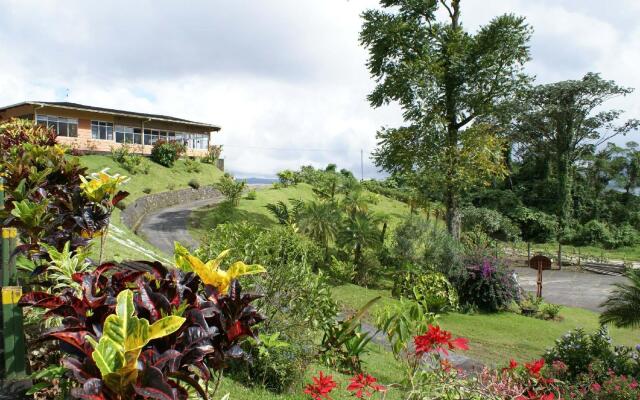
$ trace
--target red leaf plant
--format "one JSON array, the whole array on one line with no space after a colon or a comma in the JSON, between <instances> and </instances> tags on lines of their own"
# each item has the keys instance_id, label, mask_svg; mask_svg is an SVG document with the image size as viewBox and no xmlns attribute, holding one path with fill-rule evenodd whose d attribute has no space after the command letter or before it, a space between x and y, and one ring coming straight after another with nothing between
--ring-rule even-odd
<instances>
[{"instance_id":1,"label":"red leaf plant","mask_svg":"<svg viewBox=\"0 0 640 400\"><path fill-rule=\"evenodd\" d=\"M439 326L429 325L428 330L425 334L414 337L415 351L417 356L421 356L427 353L433 352L442 353L448 356L448 351L457 349L464 350L468 350L468 339L460 337L452 340L452 335L450 331L442 330Z\"/></svg>"},{"instance_id":2,"label":"red leaf plant","mask_svg":"<svg viewBox=\"0 0 640 400\"><path fill-rule=\"evenodd\" d=\"M313 377L313 384L308 384L304 390L304 393L310 395L312 399L317 400L326 399L331 400L329 393L338 386L331 375L324 375L321 370L318 377Z\"/></svg>"},{"instance_id":3,"label":"red leaf plant","mask_svg":"<svg viewBox=\"0 0 640 400\"><path fill-rule=\"evenodd\" d=\"M370 397L376 392L384 392L387 390L384 386L377 383L377 379L372 376L368 374L364 374L360 373L352 378L349 385L347 386L347 390L351 392L357 398Z\"/></svg>"}]
</instances>

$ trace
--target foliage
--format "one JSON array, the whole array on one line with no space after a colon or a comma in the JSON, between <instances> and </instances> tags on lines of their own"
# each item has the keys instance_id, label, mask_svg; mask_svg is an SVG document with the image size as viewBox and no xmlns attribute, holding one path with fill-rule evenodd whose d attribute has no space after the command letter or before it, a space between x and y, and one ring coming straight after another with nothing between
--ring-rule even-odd
<instances>
[{"instance_id":1,"label":"foliage","mask_svg":"<svg viewBox=\"0 0 640 400\"><path fill-rule=\"evenodd\" d=\"M427 330L428 326L436 321L437 315L431 312L423 302L419 301L410 301L401 299L399 304L392 306L388 306L376 315L376 328L385 335L390 343L392 351L397 359L401 358L403 353L408 351L411 338L416 335Z\"/></svg>"},{"instance_id":2,"label":"foliage","mask_svg":"<svg viewBox=\"0 0 640 400\"><path fill-rule=\"evenodd\" d=\"M47 269L48 279L55 284L51 288L51 293L61 293L62 291L71 289L76 295L80 295L82 285L74 280L74 275L78 273L82 274L89 271L92 262L88 259L90 248L79 248L74 252L71 251L69 242L66 242L61 252L52 246L42 244L50 260Z\"/></svg>"},{"instance_id":3,"label":"foliage","mask_svg":"<svg viewBox=\"0 0 640 400\"><path fill-rule=\"evenodd\" d=\"M345 248L352 249L354 262L356 269L356 282L363 282L367 279L367 275L370 271L367 267L366 259L362 256L365 254L365 249L380 246L382 237L379 228L381 222L381 218L373 213L362 210L357 210L353 209L353 213L343 223L340 231L337 237L338 243Z\"/></svg>"},{"instance_id":4,"label":"foliage","mask_svg":"<svg viewBox=\"0 0 640 400\"><path fill-rule=\"evenodd\" d=\"M238 181L229 174L224 174L214 186L217 189L224 195L231 205L236 206L238 205L242 194L246 186L246 181L242 180Z\"/></svg>"},{"instance_id":5,"label":"foliage","mask_svg":"<svg viewBox=\"0 0 640 400\"><path fill-rule=\"evenodd\" d=\"M363 12L364 24L360 37L361 42L369 51L368 69L378 84L369 96L370 104L376 108L393 101L400 104L407 125L397 128L382 129L378 134L379 146L374 155L375 164L392 173L405 173L417 175L432 188L444 188L448 231L457 239L459 235L459 203L464 192L474 185L490 181L492 177L503 177L506 172L503 159L504 141L496 135L495 123L491 117L505 112L505 105L529 82L522 72L523 65L529 58L528 41L532 31L522 18L510 14L497 17L473 34L464 30L460 18L460 1L416 2L408 0L382 1L382 9L373 9ZM447 10L445 22L435 16L441 8Z\"/></svg>"},{"instance_id":6,"label":"foliage","mask_svg":"<svg viewBox=\"0 0 640 400\"><path fill-rule=\"evenodd\" d=\"M558 224L556 219L552 216L541 211L525 207L517 207L511 215L511 218L519 225L522 232L522 239L526 241L531 241L539 243L550 241L556 237L558 229Z\"/></svg>"},{"instance_id":7,"label":"foliage","mask_svg":"<svg viewBox=\"0 0 640 400\"><path fill-rule=\"evenodd\" d=\"M335 203L331 202L310 201L305 203L298 213L297 219L301 232L317 242L325 249L325 262L328 262L329 252L329 246L337 237L340 227L340 212Z\"/></svg>"},{"instance_id":8,"label":"foliage","mask_svg":"<svg viewBox=\"0 0 640 400\"><path fill-rule=\"evenodd\" d=\"M44 243L62 251L66 243L70 243L71 251L88 244L91 237L104 231L108 225L110 214L114 206L128 194L114 191L122 181L117 177L113 177L117 182L103 185L90 177L91 182L83 183L82 176L86 173L86 169L82 168L77 158L67 156L65 149L55 144L55 135L45 128L27 121L13 120L0 125L0 161L5 181L5 208L0 211L0 218L5 226L19 227L20 239L23 244L20 248L32 258L47 258L40 248L40 243ZM43 264L33 272L37 274L47 267ZM94 189L101 193L94 193Z\"/></svg>"},{"instance_id":9,"label":"foliage","mask_svg":"<svg viewBox=\"0 0 640 400\"><path fill-rule=\"evenodd\" d=\"M185 170L189 173L200 173L202 169L202 168L201 164L192 158L190 157L185 157L184 160Z\"/></svg>"},{"instance_id":10,"label":"foliage","mask_svg":"<svg viewBox=\"0 0 640 400\"><path fill-rule=\"evenodd\" d=\"M147 160L140 155L133 152L130 144L124 143L118 146L111 147L111 158L115 161L120 164L121 167L131 174L136 174L141 173L145 175L149 173L150 166Z\"/></svg>"},{"instance_id":11,"label":"foliage","mask_svg":"<svg viewBox=\"0 0 640 400\"><path fill-rule=\"evenodd\" d=\"M304 202L294 199L289 199L290 206L283 201L279 201L275 203L269 203L264 207L275 217L279 224L284 225L292 226L297 223L300 213L304 206Z\"/></svg>"},{"instance_id":12,"label":"foliage","mask_svg":"<svg viewBox=\"0 0 640 400\"><path fill-rule=\"evenodd\" d=\"M510 219L493 209L469 206L462 209L462 220L463 230L469 231L478 228L493 238L505 241L511 241L520 237L520 230Z\"/></svg>"},{"instance_id":13,"label":"foliage","mask_svg":"<svg viewBox=\"0 0 640 400\"><path fill-rule=\"evenodd\" d=\"M372 337L369 332L362 332L360 320L364 315L381 297L376 297L369 301L351 316L339 321L326 321L322 327L323 335L321 343L321 355L324 361L331 366L346 368L350 371L361 372L362 369L360 357L366 350L367 344L371 341Z\"/></svg>"},{"instance_id":14,"label":"foliage","mask_svg":"<svg viewBox=\"0 0 640 400\"><path fill-rule=\"evenodd\" d=\"M256 200L257 198L257 192L255 189L250 189L245 197L245 199L250 200Z\"/></svg>"},{"instance_id":15,"label":"foliage","mask_svg":"<svg viewBox=\"0 0 640 400\"><path fill-rule=\"evenodd\" d=\"M296 185L299 181L299 176L296 172L289 170L285 170L278 172L277 175L279 182L283 187L287 187L292 185Z\"/></svg>"},{"instance_id":16,"label":"foliage","mask_svg":"<svg viewBox=\"0 0 640 400\"><path fill-rule=\"evenodd\" d=\"M419 299L426 305L428 310L432 312L438 313L457 310L458 306L458 296L456 290L443 273L436 272L424 273L417 273L407 272L394 280L394 287L392 292L394 296L412 299Z\"/></svg>"},{"instance_id":17,"label":"foliage","mask_svg":"<svg viewBox=\"0 0 640 400\"><path fill-rule=\"evenodd\" d=\"M200 188L200 184L198 180L194 179L191 179L188 183L189 186L193 189L198 190Z\"/></svg>"},{"instance_id":18,"label":"foliage","mask_svg":"<svg viewBox=\"0 0 640 400\"><path fill-rule=\"evenodd\" d=\"M619 375L640 376L640 366L637 350L622 346L612 346L610 337L606 327L602 327L597 331L588 335L584 330L579 328L569 332L557 340L554 346L545 352L544 357L548 363L561 362L567 367L563 370L562 378L574 382L579 379L579 375L589 373L595 378L594 382L603 382L611 371Z\"/></svg>"},{"instance_id":19,"label":"foliage","mask_svg":"<svg viewBox=\"0 0 640 400\"><path fill-rule=\"evenodd\" d=\"M215 165L220 158L223 149L223 145L210 145L205 156L201 158L201 162L207 163Z\"/></svg>"},{"instance_id":20,"label":"foliage","mask_svg":"<svg viewBox=\"0 0 640 400\"><path fill-rule=\"evenodd\" d=\"M463 247L444 230L439 228L435 222L420 216L413 216L404 220L395 230L392 248L392 253L397 260L399 265L414 265L417 271L437 271L449 275L462 268L462 259Z\"/></svg>"},{"instance_id":21,"label":"foliage","mask_svg":"<svg viewBox=\"0 0 640 400\"><path fill-rule=\"evenodd\" d=\"M204 395L198 380L209 381L212 371L219 371L229 359L237 359L247 356L237 344L245 337L253 336L252 327L264 319L251 304L258 296L242 293L238 281L233 281L227 293L218 293L216 288L202 283L195 274L167 268L160 263L141 262L106 263L89 272L74 275L74 279L82 285L82 296L75 296L73 291L64 291L58 295L41 292L29 292L20 299L20 306L47 309L46 319L57 316L64 317L62 326L46 333L39 340L56 340L60 342L60 349L65 355L62 362L77 385L72 391L72 395L81 398L114 399L118 393L132 399L159 398L187 399L189 386ZM174 328L164 329L166 321ZM169 334L184 319L176 332Z\"/></svg>"},{"instance_id":22,"label":"foliage","mask_svg":"<svg viewBox=\"0 0 640 400\"><path fill-rule=\"evenodd\" d=\"M173 167L175 163L180 157L180 156L186 152L186 146L176 141L157 140L154 144L151 153L151 160L159 164L169 168Z\"/></svg>"},{"instance_id":23,"label":"foliage","mask_svg":"<svg viewBox=\"0 0 640 400\"><path fill-rule=\"evenodd\" d=\"M637 313L640 306L640 271L635 269L631 269L626 272L625 276L629 279L627 282L614 284L614 289L602 306L604 310L600 316L600 323L605 324L612 323L619 327L636 327L640 326L640 315Z\"/></svg>"},{"instance_id":24,"label":"foliage","mask_svg":"<svg viewBox=\"0 0 640 400\"><path fill-rule=\"evenodd\" d=\"M494 259L488 258L484 258L477 261L470 261L460 275L452 278L452 282L456 287L460 299L461 305L475 307L483 311L493 312L506 309L513 300L519 300L519 294L518 286L512 272L507 270Z\"/></svg>"}]
</instances>

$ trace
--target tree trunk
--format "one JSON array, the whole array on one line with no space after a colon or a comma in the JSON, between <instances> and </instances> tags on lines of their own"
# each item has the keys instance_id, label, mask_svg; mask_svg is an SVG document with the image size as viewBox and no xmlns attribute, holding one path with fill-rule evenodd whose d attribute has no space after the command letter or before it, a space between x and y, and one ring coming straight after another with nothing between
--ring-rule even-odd
<instances>
[{"instance_id":1,"label":"tree trunk","mask_svg":"<svg viewBox=\"0 0 640 400\"><path fill-rule=\"evenodd\" d=\"M572 183L570 167L570 163L566 154L560 154L557 161L558 185L558 213L557 213L559 225L558 236L558 240L560 243L561 238L564 233L568 222L571 216L572 204Z\"/></svg>"},{"instance_id":2,"label":"tree trunk","mask_svg":"<svg viewBox=\"0 0 640 400\"><path fill-rule=\"evenodd\" d=\"M357 283L359 283L363 282L364 277L365 273L363 266L361 262L361 251L362 251L360 243L357 243L355 247L354 254L354 262L356 266L357 272Z\"/></svg>"},{"instance_id":3,"label":"tree trunk","mask_svg":"<svg viewBox=\"0 0 640 400\"><path fill-rule=\"evenodd\" d=\"M451 236L457 240L459 240L461 235L461 219L458 201L456 194L452 190L448 190L446 194L446 223L448 232Z\"/></svg>"}]
</instances>

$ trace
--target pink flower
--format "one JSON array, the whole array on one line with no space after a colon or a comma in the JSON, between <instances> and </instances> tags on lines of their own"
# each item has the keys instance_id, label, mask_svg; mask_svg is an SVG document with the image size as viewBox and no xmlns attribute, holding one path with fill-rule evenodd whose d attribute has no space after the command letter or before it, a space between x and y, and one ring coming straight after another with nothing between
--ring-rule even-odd
<instances>
[{"instance_id":1,"label":"pink flower","mask_svg":"<svg viewBox=\"0 0 640 400\"><path fill-rule=\"evenodd\" d=\"M593 383L591 386L591 390L596 393L600 392L601 388L601 385L597 383Z\"/></svg>"}]
</instances>

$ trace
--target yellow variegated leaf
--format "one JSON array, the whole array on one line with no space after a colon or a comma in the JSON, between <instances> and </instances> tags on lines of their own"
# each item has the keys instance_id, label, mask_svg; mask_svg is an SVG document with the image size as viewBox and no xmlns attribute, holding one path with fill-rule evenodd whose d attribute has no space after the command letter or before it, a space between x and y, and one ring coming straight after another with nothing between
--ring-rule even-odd
<instances>
[{"instance_id":1,"label":"yellow variegated leaf","mask_svg":"<svg viewBox=\"0 0 640 400\"><path fill-rule=\"evenodd\" d=\"M176 266L181 270L185 272L191 272L192 270L191 264L188 259L189 254L190 255L188 250L178 242L174 242L174 258Z\"/></svg>"},{"instance_id":2,"label":"yellow variegated leaf","mask_svg":"<svg viewBox=\"0 0 640 400\"><path fill-rule=\"evenodd\" d=\"M129 290L124 290L117 295L116 313L108 316L105 321L103 329L103 334L98 343L90 338L88 340L94 348L92 357L100 371L102 376L109 388L118 393L123 393L137 378L137 361L143 347L151 340L168 335L176 331L184 322L185 318L174 316L166 317L149 326L149 322L134 315L133 292Z\"/></svg>"},{"instance_id":3,"label":"yellow variegated leaf","mask_svg":"<svg viewBox=\"0 0 640 400\"><path fill-rule=\"evenodd\" d=\"M166 336L170 335L176 331L181 327L185 320L185 318L177 316L168 316L159 320L152 324L149 328L149 341Z\"/></svg>"},{"instance_id":4,"label":"yellow variegated leaf","mask_svg":"<svg viewBox=\"0 0 640 400\"><path fill-rule=\"evenodd\" d=\"M247 275L262 273L266 272L266 270L263 266L256 264L248 265L241 261L237 261L228 268L227 272L232 280L240 276Z\"/></svg>"}]
</instances>

